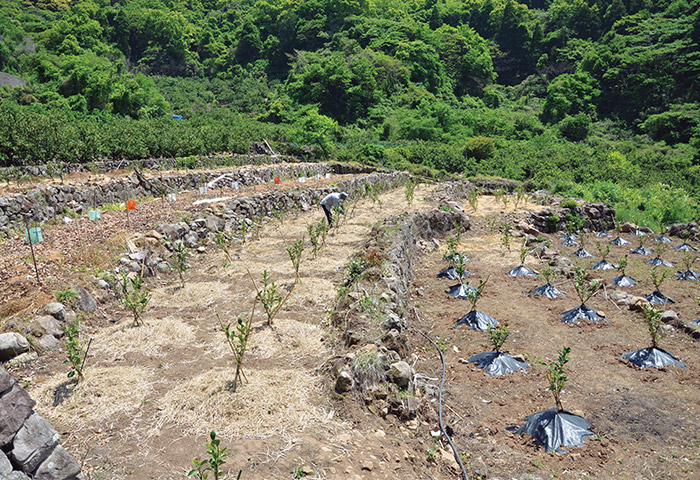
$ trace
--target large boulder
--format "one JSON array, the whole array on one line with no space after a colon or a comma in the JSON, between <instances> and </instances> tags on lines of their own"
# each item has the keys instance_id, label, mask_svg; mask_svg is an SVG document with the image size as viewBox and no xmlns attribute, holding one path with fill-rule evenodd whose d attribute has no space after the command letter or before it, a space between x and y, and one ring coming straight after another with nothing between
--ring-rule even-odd
<instances>
[{"instance_id":1,"label":"large boulder","mask_svg":"<svg viewBox=\"0 0 700 480\"><path fill-rule=\"evenodd\" d=\"M73 480L80 472L80 466L65 450L62 446L58 445L51 454L38 468L34 475L34 480Z\"/></svg>"},{"instance_id":2,"label":"large boulder","mask_svg":"<svg viewBox=\"0 0 700 480\"><path fill-rule=\"evenodd\" d=\"M47 304L44 308L44 310L47 314L52 316L58 320L61 321L65 320L66 310L65 306L61 303L55 302Z\"/></svg>"},{"instance_id":3,"label":"large boulder","mask_svg":"<svg viewBox=\"0 0 700 480\"><path fill-rule=\"evenodd\" d=\"M13 441L13 447L11 455L15 462L24 472L29 473L33 472L51 453L58 443L59 439L59 435L49 422L39 415L34 413L26 420L24 424L17 433Z\"/></svg>"},{"instance_id":4,"label":"large boulder","mask_svg":"<svg viewBox=\"0 0 700 480\"><path fill-rule=\"evenodd\" d=\"M29 350L29 344L26 338L20 334L15 332L9 332L7 333L0 334L0 361L8 360L15 357L20 354Z\"/></svg>"},{"instance_id":5,"label":"large boulder","mask_svg":"<svg viewBox=\"0 0 700 480\"><path fill-rule=\"evenodd\" d=\"M11 389L0 397L0 447L3 447L9 443L22 426L24 422L31 414L35 403L23 389L19 385L15 384Z\"/></svg>"},{"instance_id":6,"label":"large boulder","mask_svg":"<svg viewBox=\"0 0 700 480\"><path fill-rule=\"evenodd\" d=\"M93 312L97 309L97 305L95 300L89 292L84 288L80 285L76 285L72 288L78 293L77 300L77 306L81 311L88 312Z\"/></svg>"}]
</instances>

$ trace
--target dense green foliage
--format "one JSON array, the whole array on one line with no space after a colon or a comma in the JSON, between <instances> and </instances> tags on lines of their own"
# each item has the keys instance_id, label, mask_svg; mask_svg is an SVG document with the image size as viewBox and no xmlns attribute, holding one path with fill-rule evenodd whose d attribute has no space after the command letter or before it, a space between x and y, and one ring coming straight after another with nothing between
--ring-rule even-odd
<instances>
[{"instance_id":1,"label":"dense green foliage","mask_svg":"<svg viewBox=\"0 0 700 480\"><path fill-rule=\"evenodd\" d=\"M87 161L102 158L141 158L149 156L179 156L224 151L245 152L249 141L266 138L277 145L313 145L320 155L397 167L418 166L456 173L505 176L581 196L611 201L629 217L646 223L697 218L700 183L700 0L243 0L233 3L221 0L0 0L0 70L24 78L28 86L0 89L0 166L42 162L50 160Z\"/></svg>"}]
</instances>

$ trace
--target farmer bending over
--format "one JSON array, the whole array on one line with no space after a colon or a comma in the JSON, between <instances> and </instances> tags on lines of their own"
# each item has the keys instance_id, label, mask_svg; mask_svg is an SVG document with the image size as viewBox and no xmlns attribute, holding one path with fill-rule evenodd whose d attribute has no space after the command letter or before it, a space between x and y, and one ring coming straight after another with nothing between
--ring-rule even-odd
<instances>
[{"instance_id":1,"label":"farmer bending over","mask_svg":"<svg viewBox=\"0 0 700 480\"><path fill-rule=\"evenodd\" d=\"M322 199L320 203L324 211L329 224L329 228L332 227L332 212L333 208L337 205L340 212L344 214L343 203L346 198L347 200L348 194L344 192L336 193L338 192L329 194Z\"/></svg>"}]
</instances>

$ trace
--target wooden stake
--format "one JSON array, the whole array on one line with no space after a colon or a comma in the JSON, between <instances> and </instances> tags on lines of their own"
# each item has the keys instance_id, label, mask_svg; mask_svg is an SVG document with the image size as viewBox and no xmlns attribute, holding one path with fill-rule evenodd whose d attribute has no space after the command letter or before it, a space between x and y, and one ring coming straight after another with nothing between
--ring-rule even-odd
<instances>
[{"instance_id":1,"label":"wooden stake","mask_svg":"<svg viewBox=\"0 0 700 480\"><path fill-rule=\"evenodd\" d=\"M33 248L33 244L27 215L25 213L24 218L26 227L27 235L29 242L33 261L37 280L38 283L41 284L41 282L38 271L35 255Z\"/></svg>"}]
</instances>

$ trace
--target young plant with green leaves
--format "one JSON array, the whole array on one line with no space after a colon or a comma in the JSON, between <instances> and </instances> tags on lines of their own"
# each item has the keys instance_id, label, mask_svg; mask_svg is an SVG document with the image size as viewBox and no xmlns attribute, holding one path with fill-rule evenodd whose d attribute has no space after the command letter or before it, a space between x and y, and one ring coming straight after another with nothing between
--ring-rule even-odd
<instances>
[{"instance_id":1,"label":"young plant with green leaves","mask_svg":"<svg viewBox=\"0 0 700 480\"><path fill-rule=\"evenodd\" d=\"M611 245L606 243L602 243L598 241L596 243L596 248L598 253L604 262L607 258L609 254L611 249Z\"/></svg>"},{"instance_id":2,"label":"young plant with green leaves","mask_svg":"<svg viewBox=\"0 0 700 480\"><path fill-rule=\"evenodd\" d=\"M521 246L520 251L519 258L520 256L520 265L524 265L525 261L526 258L529 253L528 245L527 244L527 240L524 240Z\"/></svg>"},{"instance_id":3,"label":"young plant with green leaves","mask_svg":"<svg viewBox=\"0 0 700 480\"><path fill-rule=\"evenodd\" d=\"M512 232L512 223L508 221L505 221L500 224L501 242L502 244L509 253L510 251L513 237Z\"/></svg>"},{"instance_id":4,"label":"young plant with green leaves","mask_svg":"<svg viewBox=\"0 0 700 480\"><path fill-rule=\"evenodd\" d=\"M226 447L221 447L220 440L216 437L216 433L213 429L210 433L210 442L205 445L209 459L203 460L199 460L194 457L191 461L194 467L186 476L193 477L199 480L208 480L210 472L213 475L213 480L227 480L234 477L224 474L221 468L225 463L225 457L230 455ZM240 480L242 473L240 469L235 479Z\"/></svg>"},{"instance_id":5,"label":"young plant with green leaves","mask_svg":"<svg viewBox=\"0 0 700 480\"><path fill-rule=\"evenodd\" d=\"M68 288L63 290L58 290L54 292L55 297L58 302L63 303L68 305L72 305L75 300L76 300L78 295L76 291L72 288Z\"/></svg>"},{"instance_id":6,"label":"young plant with green leaves","mask_svg":"<svg viewBox=\"0 0 700 480\"><path fill-rule=\"evenodd\" d=\"M471 311L476 311L477 304L483 292L485 286L488 280L488 278L485 280L481 280L477 286L472 289L467 289L468 300L471 305Z\"/></svg>"},{"instance_id":7,"label":"young plant with green leaves","mask_svg":"<svg viewBox=\"0 0 700 480\"><path fill-rule=\"evenodd\" d=\"M628 254L625 254L620 258L619 263L618 269L620 272L622 276L626 276L625 272L628 265Z\"/></svg>"},{"instance_id":8,"label":"young plant with green leaves","mask_svg":"<svg viewBox=\"0 0 700 480\"><path fill-rule=\"evenodd\" d=\"M544 268L541 272L541 276L545 279L546 283L551 285L554 279L556 278L557 274L553 268L549 267L546 268Z\"/></svg>"},{"instance_id":9,"label":"young plant with green leaves","mask_svg":"<svg viewBox=\"0 0 700 480\"><path fill-rule=\"evenodd\" d=\"M217 313L217 319L220 325L220 329L224 334L234 357L234 362L236 368L233 383L232 391L235 391L245 378L242 367L244 357L246 352L251 331L252 322L258 300L257 296L254 301L250 317L246 322L240 316L232 327L232 323L224 324Z\"/></svg>"},{"instance_id":10,"label":"young plant with green leaves","mask_svg":"<svg viewBox=\"0 0 700 480\"><path fill-rule=\"evenodd\" d=\"M288 254L293 265L295 273L295 282L300 282L299 271L300 264L302 253L304 249L304 240L303 238L293 243L291 247L285 247Z\"/></svg>"},{"instance_id":11,"label":"young plant with green leaves","mask_svg":"<svg viewBox=\"0 0 700 480\"><path fill-rule=\"evenodd\" d=\"M274 281L273 282L266 269L261 273L261 284L259 288L249 271L248 274L256 291L256 296L262 305L268 319L268 325L272 327L274 319L284 305L291 294L296 284L292 284L288 291L287 295L283 297Z\"/></svg>"},{"instance_id":12,"label":"young plant with green leaves","mask_svg":"<svg viewBox=\"0 0 700 480\"><path fill-rule=\"evenodd\" d=\"M315 226L313 225L307 225L307 232L308 232L311 245L313 258L316 258L318 252L320 248L320 240L319 235Z\"/></svg>"},{"instance_id":13,"label":"young plant with green leaves","mask_svg":"<svg viewBox=\"0 0 700 480\"><path fill-rule=\"evenodd\" d=\"M687 271L691 271L694 265L698 258L698 255L689 251L684 251L683 254L682 262L686 270Z\"/></svg>"},{"instance_id":14,"label":"young plant with green leaves","mask_svg":"<svg viewBox=\"0 0 700 480\"><path fill-rule=\"evenodd\" d=\"M467 193L467 200L474 212L476 212L478 207L480 191L480 189L475 188L471 188Z\"/></svg>"},{"instance_id":15,"label":"young plant with green leaves","mask_svg":"<svg viewBox=\"0 0 700 480\"><path fill-rule=\"evenodd\" d=\"M447 247L445 252L443 255L443 260L452 261L456 257L457 253L458 242L456 237L451 236L446 239L446 245Z\"/></svg>"},{"instance_id":16,"label":"young plant with green leaves","mask_svg":"<svg viewBox=\"0 0 700 480\"><path fill-rule=\"evenodd\" d=\"M643 305L643 314L648 327L648 329L653 348L657 348L659 342L664 336L661 328L662 324L661 320L661 311L657 310L652 306L648 305Z\"/></svg>"},{"instance_id":17,"label":"young plant with green leaves","mask_svg":"<svg viewBox=\"0 0 700 480\"><path fill-rule=\"evenodd\" d=\"M457 280L462 284L463 283L463 279L467 271L466 268L466 257L462 254L456 254L454 258L451 260L452 266L453 264L454 271L457 276Z\"/></svg>"},{"instance_id":18,"label":"young plant with green leaves","mask_svg":"<svg viewBox=\"0 0 700 480\"><path fill-rule=\"evenodd\" d=\"M665 243L660 242L655 246L654 251L654 253L656 258L661 258L668 249L668 245Z\"/></svg>"},{"instance_id":19,"label":"young plant with green leaves","mask_svg":"<svg viewBox=\"0 0 700 480\"><path fill-rule=\"evenodd\" d=\"M601 283L596 280L588 280L586 270L578 267L575 270L575 274L574 285L577 293L581 301L581 305L584 305L601 287Z\"/></svg>"},{"instance_id":20,"label":"young plant with green leaves","mask_svg":"<svg viewBox=\"0 0 700 480\"><path fill-rule=\"evenodd\" d=\"M499 188L493 191L493 195L497 202L500 202L504 204L504 206L507 206L508 200L504 197L506 197L506 193L504 189L503 188Z\"/></svg>"},{"instance_id":21,"label":"young plant with green leaves","mask_svg":"<svg viewBox=\"0 0 700 480\"><path fill-rule=\"evenodd\" d=\"M657 265L655 265L650 268L650 279L655 288L656 292L660 292L661 285L663 284L665 280L668 276L669 272L665 270L660 272Z\"/></svg>"},{"instance_id":22,"label":"young plant with green leaves","mask_svg":"<svg viewBox=\"0 0 700 480\"><path fill-rule=\"evenodd\" d=\"M566 369L566 365L569 361L569 355L571 351L570 347L565 346L559 353L558 359L548 364L543 363L547 368L546 377L550 386L546 389L552 393L556 404L556 409L558 412L563 410L561 399L561 394L568 380Z\"/></svg>"},{"instance_id":23,"label":"young plant with green leaves","mask_svg":"<svg viewBox=\"0 0 700 480\"><path fill-rule=\"evenodd\" d=\"M173 261L175 268L178 273L181 284L181 288L184 288L185 285L184 274L190 268L187 262L189 254L184 242L180 241L176 241L173 245Z\"/></svg>"},{"instance_id":24,"label":"young plant with green leaves","mask_svg":"<svg viewBox=\"0 0 700 480\"><path fill-rule=\"evenodd\" d=\"M514 208L516 211L519 205L519 204L523 202L527 196L527 192L524 186L524 185L521 184L515 191L515 199Z\"/></svg>"},{"instance_id":25,"label":"young plant with green leaves","mask_svg":"<svg viewBox=\"0 0 700 480\"><path fill-rule=\"evenodd\" d=\"M215 242L219 248L223 251L229 263L232 262L232 258L230 254L230 247L232 239L224 232L217 232L215 235Z\"/></svg>"},{"instance_id":26,"label":"young plant with green leaves","mask_svg":"<svg viewBox=\"0 0 700 480\"><path fill-rule=\"evenodd\" d=\"M414 197L414 193L416 185L416 183L411 177L405 184L405 197L407 202L409 206L412 204Z\"/></svg>"},{"instance_id":27,"label":"young plant with green leaves","mask_svg":"<svg viewBox=\"0 0 700 480\"><path fill-rule=\"evenodd\" d=\"M489 340L495 352L500 353L502 348L510 334L510 329L507 321L496 325L489 325L488 330Z\"/></svg>"},{"instance_id":28,"label":"young plant with green leaves","mask_svg":"<svg viewBox=\"0 0 700 480\"><path fill-rule=\"evenodd\" d=\"M568 234L574 234L582 230L585 223L585 219L577 215L572 214L568 212L565 216L565 227Z\"/></svg>"},{"instance_id":29,"label":"young plant with green leaves","mask_svg":"<svg viewBox=\"0 0 700 480\"><path fill-rule=\"evenodd\" d=\"M326 221L322 219L317 223L316 228L317 234L319 237L321 241L321 246L325 245L327 235L329 231L329 226L326 222Z\"/></svg>"},{"instance_id":30,"label":"young plant with green leaves","mask_svg":"<svg viewBox=\"0 0 700 480\"><path fill-rule=\"evenodd\" d=\"M85 344L81 339L81 323L82 316L72 321L61 325L61 327L65 333L65 341L67 348L67 359L62 363L71 363L71 370L67 373L68 378L72 378L76 374L78 375L77 379L80 380L83 378L83 372L92 339Z\"/></svg>"},{"instance_id":31,"label":"young plant with green leaves","mask_svg":"<svg viewBox=\"0 0 700 480\"><path fill-rule=\"evenodd\" d=\"M120 283L121 293L120 303L125 306L131 311L133 318L133 325L138 326L142 325L141 318L151 298L150 290L145 283L144 279L141 275L130 276L122 271Z\"/></svg>"}]
</instances>

